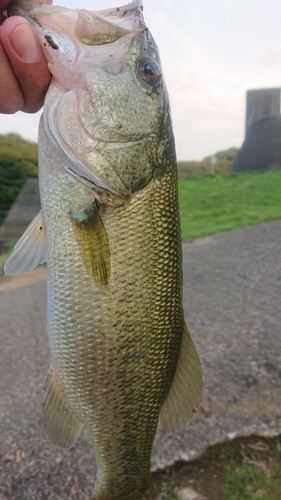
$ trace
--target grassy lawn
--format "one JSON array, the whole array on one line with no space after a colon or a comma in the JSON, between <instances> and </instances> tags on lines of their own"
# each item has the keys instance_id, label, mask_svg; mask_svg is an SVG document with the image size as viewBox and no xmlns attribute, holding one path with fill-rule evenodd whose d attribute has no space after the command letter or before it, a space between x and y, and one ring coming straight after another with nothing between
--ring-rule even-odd
<instances>
[{"instance_id":1,"label":"grassy lawn","mask_svg":"<svg viewBox=\"0 0 281 500\"><path fill-rule=\"evenodd\" d=\"M263 173L258 173L218 176L209 175L192 179L179 178L179 199L181 219L182 239L196 238L207 235L281 218L281 170L273 170Z\"/></svg>"}]
</instances>

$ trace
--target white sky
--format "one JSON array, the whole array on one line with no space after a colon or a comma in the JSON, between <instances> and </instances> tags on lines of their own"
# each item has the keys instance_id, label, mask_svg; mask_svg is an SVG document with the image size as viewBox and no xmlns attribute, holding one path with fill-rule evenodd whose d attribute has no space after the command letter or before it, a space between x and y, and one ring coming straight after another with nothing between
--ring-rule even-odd
<instances>
[{"instance_id":1,"label":"white sky","mask_svg":"<svg viewBox=\"0 0 281 500\"><path fill-rule=\"evenodd\" d=\"M179 160L200 159L219 150L241 145L244 137L245 105L245 93L248 88L281 87L281 0L143 0L145 20L159 46L163 68L170 96L178 156ZM38 116L18 113L14 115L0 115L0 133L16 132L29 139L36 140ZM54 0L54 4L74 8L83 8L94 10L122 5L122 0Z\"/></svg>"}]
</instances>

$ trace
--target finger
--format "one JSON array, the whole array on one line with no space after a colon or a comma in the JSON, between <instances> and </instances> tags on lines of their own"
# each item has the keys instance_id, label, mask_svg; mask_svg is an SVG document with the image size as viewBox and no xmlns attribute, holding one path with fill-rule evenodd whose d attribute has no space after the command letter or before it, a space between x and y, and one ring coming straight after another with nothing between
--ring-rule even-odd
<instances>
[{"instance_id":1,"label":"finger","mask_svg":"<svg viewBox=\"0 0 281 500\"><path fill-rule=\"evenodd\" d=\"M17 78L11 66L3 46L0 39L0 73L1 77L0 94L0 113L13 113L21 109L24 105L24 100L23 93ZM0 38L1 36L2 27L0 27Z\"/></svg>"},{"instance_id":2,"label":"finger","mask_svg":"<svg viewBox=\"0 0 281 500\"><path fill-rule=\"evenodd\" d=\"M36 36L33 32L29 24L24 18L13 16L3 23L1 30L1 40L14 74L14 79L10 78L14 81L13 98L16 102L18 98L18 90L16 90L14 80L17 79L23 99L23 104L21 110L27 112L35 112L42 106L45 94L50 82L50 75L46 61ZM5 93L0 91L0 95Z\"/></svg>"}]
</instances>

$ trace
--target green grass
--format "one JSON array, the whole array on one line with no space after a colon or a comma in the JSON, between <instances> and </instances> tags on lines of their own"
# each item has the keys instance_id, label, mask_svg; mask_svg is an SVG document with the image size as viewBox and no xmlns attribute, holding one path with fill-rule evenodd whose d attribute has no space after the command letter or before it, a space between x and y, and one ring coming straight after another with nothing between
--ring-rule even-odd
<instances>
[{"instance_id":1,"label":"green grass","mask_svg":"<svg viewBox=\"0 0 281 500\"><path fill-rule=\"evenodd\" d=\"M221 176L209 175L192 179L179 178L179 200L181 220L182 239L196 238L220 232L281 218L281 170L273 170L264 173L236 174Z\"/></svg>"},{"instance_id":2,"label":"green grass","mask_svg":"<svg viewBox=\"0 0 281 500\"><path fill-rule=\"evenodd\" d=\"M225 470L223 475L225 483L222 488L224 494L225 500L255 500L259 497L259 500L280 500L281 483L280 466L280 438L276 438L272 440L268 440L269 446L269 450L260 452L250 452L243 444L240 451L241 455L240 459L232 460L225 466Z\"/></svg>"},{"instance_id":3,"label":"green grass","mask_svg":"<svg viewBox=\"0 0 281 500\"><path fill-rule=\"evenodd\" d=\"M265 500L263 492L265 492L264 488L266 481L264 472L260 469L253 465L246 468L242 468L234 466L232 469L230 464L227 469L228 469L225 475L226 480L226 484L223 488L223 491L227 500L255 500L257 497L255 492L259 491L261 495L259 498Z\"/></svg>"}]
</instances>

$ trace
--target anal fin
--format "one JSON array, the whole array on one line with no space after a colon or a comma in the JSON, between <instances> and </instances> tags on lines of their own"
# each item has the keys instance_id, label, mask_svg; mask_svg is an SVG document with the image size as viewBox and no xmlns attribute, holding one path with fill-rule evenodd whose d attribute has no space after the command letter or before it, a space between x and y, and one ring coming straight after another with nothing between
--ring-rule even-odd
<instances>
[{"instance_id":1,"label":"anal fin","mask_svg":"<svg viewBox=\"0 0 281 500\"><path fill-rule=\"evenodd\" d=\"M44 434L49 441L55 445L61 447L68 448L68 449L72 447L79 435L83 424L74 413L67 401L66 396L63 390L56 374L53 368L51 368L47 378L44 390L43 415L42 416Z\"/></svg>"},{"instance_id":2,"label":"anal fin","mask_svg":"<svg viewBox=\"0 0 281 500\"><path fill-rule=\"evenodd\" d=\"M203 385L202 380L202 371L200 361L196 350L186 325L184 325L184 329L180 354L175 375L169 392L161 408L160 417L165 427L168 432L174 432L186 426L193 414L197 412L201 402Z\"/></svg>"}]
</instances>

